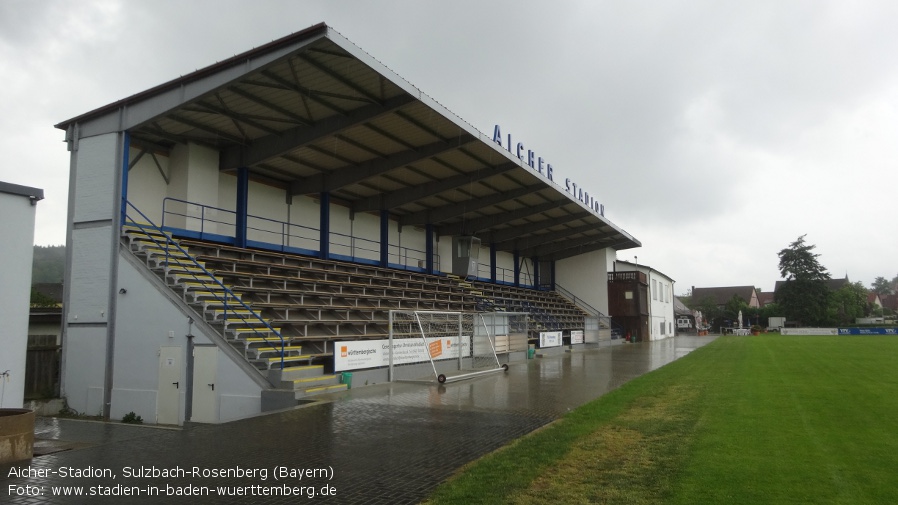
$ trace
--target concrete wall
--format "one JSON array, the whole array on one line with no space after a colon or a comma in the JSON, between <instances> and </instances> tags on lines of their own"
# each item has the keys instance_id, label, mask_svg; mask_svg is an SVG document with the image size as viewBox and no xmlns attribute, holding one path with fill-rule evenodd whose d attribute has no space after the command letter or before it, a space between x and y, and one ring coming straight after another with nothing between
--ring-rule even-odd
<instances>
[{"instance_id":1,"label":"concrete wall","mask_svg":"<svg viewBox=\"0 0 898 505\"><path fill-rule=\"evenodd\" d=\"M162 207L164 198L168 195L168 184L162 174L170 174L170 158L157 153L155 157L162 169L162 173L150 153L145 153L129 171L128 176L128 200L151 221L158 226L162 224ZM130 150L129 160L133 162L140 152L139 148ZM136 221L145 221L142 217L134 213L132 209L128 209L129 214Z\"/></svg>"},{"instance_id":2,"label":"concrete wall","mask_svg":"<svg viewBox=\"0 0 898 505\"><path fill-rule=\"evenodd\" d=\"M219 185L218 152L206 147L193 144L178 144L171 150L170 169L170 179L167 196L197 205L191 205L168 203L165 210L174 214L165 215L165 225L196 231L210 233L233 234L234 218L232 214L207 208L200 210L199 205L211 207L219 208ZM205 222L201 221L200 217L205 218Z\"/></svg>"},{"instance_id":3,"label":"concrete wall","mask_svg":"<svg viewBox=\"0 0 898 505\"><path fill-rule=\"evenodd\" d=\"M612 249L604 249L561 260L556 262L556 283L583 300L604 314L608 314L608 288L607 275L617 253Z\"/></svg>"},{"instance_id":4,"label":"concrete wall","mask_svg":"<svg viewBox=\"0 0 898 505\"><path fill-rule=\"evenodd\" d=\"M114 377L110 418L117 419L132 411L150 423L155 422L159 376L159 353L161 347L181 347L181 392L179 421L183 422L186 409L188 338L188 331L194 335L194 343L199 345L219 342L195 324L191 326L188 321L191 312L173 301L165 288L151 279L130 261L123 257L119 263L119 289L124 288L126 293L118 294ZM219 415L222 422L261 412L261 387L254 381L224 352L219 352L217 392L219 396ZM122 250L123 256L131 253Z\"/></svg>"},{"instance_id":5,"label":"concrete wall","mask_svg":"<svg viewBox=\"0 0 898 505\"><path fill-rule=\"evenodd\" d=\"M8 376L0 378L0 383L3 389L1 408L22 408L23 404L30 296L36 206L32 205L30 198L22 195L0 192L0 238L0 257L4 260L0 264L0 276L3 280L0 284L0 319L3 325L0 335L0 374L8 370Z\"/></svg>"}]
</instances>

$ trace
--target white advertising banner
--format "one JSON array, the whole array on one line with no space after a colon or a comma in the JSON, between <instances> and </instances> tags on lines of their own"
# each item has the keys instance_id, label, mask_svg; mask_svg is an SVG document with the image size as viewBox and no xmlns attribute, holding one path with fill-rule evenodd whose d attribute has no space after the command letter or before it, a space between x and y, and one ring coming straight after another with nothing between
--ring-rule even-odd
<instances>
[{"instance_id":1,"label":"white advertising banner","mask_svg":"<svg viewBox=\"0 0 898 505\"><path fill-rule=\"evenodd\" d=\"M782 328L780 331L782 335L839 335L839 328Z\"/></svg>"},{"instance_id":2,"label":"white advertising banner","mask_svg":"<svg viewBox=\"0 0 898 505\"><path fill-rule=\"evenodd\" d=\"M368 368L384 367L389 365L389 339L374 340L335 342L335 371L339 371ZM393 365L428 361L428 352L434 360L458 358L458 337L444 337L442 338L428 338L426 347L421 338L407 338L394 341ZM463 337L463 356L471 356L469 342L471 338Z\"/></svg>"},{"instance_id":3,"label":"white advertising banner","mask_svg":"<svg viewBox=\"0 0 898 505\"><path fill-rule=\"evenodd\" d=\"M556 331L554 332L540 332L540 348L560 346L562 345L562 331Z\"/></svg>"},{"instance_id":4,"label":"white advertising banner","mask_svg":"<svg viewBox=\"0 0 898 505\"><path fill-rule=\"evenodd\" d=\"M570 332L571 336L571 345L579 344L583 344L585 342L584 335L584 330L573 330Z\"/></svg>"}]
</instances>

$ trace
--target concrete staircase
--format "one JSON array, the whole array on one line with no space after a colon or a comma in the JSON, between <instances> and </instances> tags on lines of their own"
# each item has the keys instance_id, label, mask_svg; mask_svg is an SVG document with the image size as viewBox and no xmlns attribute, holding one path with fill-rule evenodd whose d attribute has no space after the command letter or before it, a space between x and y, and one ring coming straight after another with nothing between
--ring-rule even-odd
<instances>
[{"instance_id":1,"label":"concrete staircase","mask_svg":"<svg viewBox=\"0 0 898 505\"><path fill-rule=\"evenodd\" d=\"M144 261L149 269L195 310L197 316L219 331L220 335L278 389L292 390L296 399L346 389L346 385L340 383L340 374L324 374L324 366L315 362L330 357L332 353L304 353L301 341L282 335L281 328L272 326L264 317L264 311L254 309L251 303L246 302L227 285L221 282L207 270L204 263L195 259L186 247L182 247L178 240L152 226L134 223L123 226L123 239L133 253Z\"/></svg>"}]
</instances>

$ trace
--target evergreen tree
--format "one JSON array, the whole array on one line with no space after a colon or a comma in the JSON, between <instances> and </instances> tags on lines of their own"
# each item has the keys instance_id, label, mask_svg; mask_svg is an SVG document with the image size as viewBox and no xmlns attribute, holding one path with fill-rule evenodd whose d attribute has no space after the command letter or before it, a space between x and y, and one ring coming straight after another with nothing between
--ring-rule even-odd
<instances>
[{"instance_id":1,"label":"evergreen tree","mask_svg":"<svg viewBox=\"0 0 898 505\"><path fill-rule=\"evenodd\" d=\"M786 282L775 292L776 303L782 308L787 319L807 325L823 325L827 321L830 292L826 282L831 276L817 259L819 255L812 252L816 246L805 243L805 234L779 252L779 269Z\"/></svg>"}]
</instances>

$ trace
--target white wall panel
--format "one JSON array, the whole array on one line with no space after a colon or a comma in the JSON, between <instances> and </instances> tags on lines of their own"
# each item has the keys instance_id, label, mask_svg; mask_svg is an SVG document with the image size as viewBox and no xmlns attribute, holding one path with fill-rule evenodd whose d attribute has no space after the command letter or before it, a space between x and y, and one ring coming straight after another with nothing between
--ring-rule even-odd
<instances>
[{"instance_id":1,"label":"white wall panel","mask_svg":"<svg viewBox=\"0 0 898 505\"><path fill-rule=\"evenodd\" d=\"M0 333L0 372L9 371L9 376L0 379L5 390L1 407L10 408L22 408L25 379L25 363L27 347L28 324L34 236L35 208L28 197L0 192L0 257L0 279L0 319L2 326Z\"/></svg>"},{"instance_id":2,"label":"white wall panel","mask_svg":"<svg viewBox=\"0 0 898 505\"><path fill-rule=\"evenodd\" d=\"M583 300L604 314L608 314L608 289L607 285L608 263L608 255L615 255L614 249L604 249L561 260L556 262L556 283Z\"/></svg>"},{"instance_id":3,"label":"white wall panel","mask_svg":"<svg viewBox=\"0 0 898 505\"><path fill-rule=\"evenodd\" d=\"M286 242L287 229L285 224L288 220L289 207L286 202L286 190L250 181L248 195L248 215L255 216L265 219L248 218L248 228L247 236L248 240L260 241L280 245Z\"/></svg>"},{"instance_id":4,"label":"white wall panel","mask_svg":"<svg viewBox=\"0 0 898 505\"><path fill-rule=\"evenodd\" d=\"M166 174L170 173L169 165L170 161L168 157L156 154L159 165L158 167L149 152L145 153L135 165L128 172L128 200L158 227L162 225L162 210L163 200L167 196L168 186L159 168ZM142 217L129 208L128 213L135 221L144 222ZM130 153L130 160L134 160L140 153L139 149L131 148Z\"/></svg>"},{"instance_id":5,"label":"white wall panel","mask_svg":"<svg viewBox=\"0 0 898 505\"><path fill-rule=\"evenodd\" d=\"M107 134L98 136L80 139L76 159L75 181L76 191L74 206L74 222L80 222L104 220L112 219L116 207L113 201L116 194L114 186L116 171L120 169L116 161L116 154L118 138L118 134Z\"/></svg>"},{"instance_id":6,"label":"white wall panel","mask_svg":"<svg viewBox=\"0 0 898 505\"><path fill-rule=\"evenodd\" d=\"M113 234L111 225L98 227L72 230L72 260L70 276L69 297L67 304L68 321L79 323L105 323L108 319L108 297L110 277L110 260L111 242Z\"/></svg>"},{"instance_id":7,"label":"white wall panel","mask_svg":"<svg viewBox=\"0 0 898 505\"><path fill-rule=\"evenodd\" d=\"M65 396L70 407L78 412L90 415L96 415L103 412L103 390L105 374L106 344L106 335L107 331L105 326L68 326L66 333L66 339L63 350L65 354L65 365L62 380L65 386Z\"/></svg>"}]
</instances>

